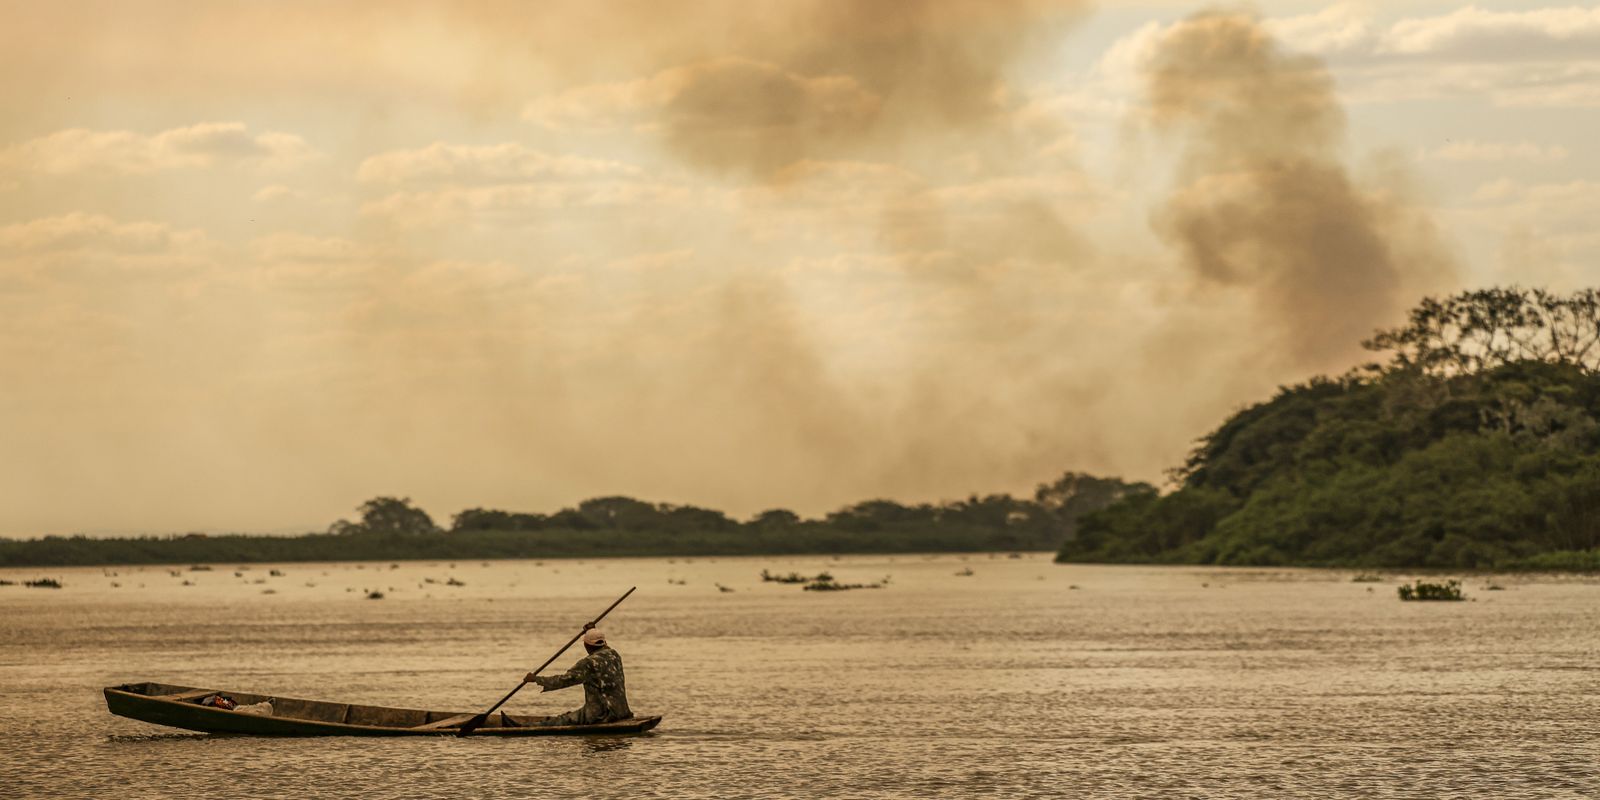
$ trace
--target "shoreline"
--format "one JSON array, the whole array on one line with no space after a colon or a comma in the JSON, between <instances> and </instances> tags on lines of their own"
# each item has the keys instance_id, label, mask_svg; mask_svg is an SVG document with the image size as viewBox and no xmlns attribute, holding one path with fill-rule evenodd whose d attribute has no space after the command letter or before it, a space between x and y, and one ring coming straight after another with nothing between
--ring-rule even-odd
<instances>
[{"instance_id":1,"label":"shoreline","mask_svg":"<svg viewBox=\"0 0 1600 800\"><path fill-rule=\"evenodd\" d=\"M391 536L313 534L304 536L242 536L95 539L55 537L31 540L0 540L0 568L163 566L329 562L350 563L382 563L430 561L572 560L590 558L700 558L705 557L1032 553L1055 555L1053 543L997 541L997 537L968 531L959 533L892 531L864 534L831 531L794 534L779 531L688 534L617 531L476 532Z\"/></svg>"}]
</instances>

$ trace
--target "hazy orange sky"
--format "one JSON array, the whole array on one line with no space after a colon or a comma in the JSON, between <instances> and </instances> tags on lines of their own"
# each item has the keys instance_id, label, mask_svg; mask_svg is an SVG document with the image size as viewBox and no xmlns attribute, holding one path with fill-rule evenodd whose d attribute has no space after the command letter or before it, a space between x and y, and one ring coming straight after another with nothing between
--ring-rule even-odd
<instances>
[{"instance_id":1,"label":"hazy orange sky","mask_svg":"<svg viewBox=\"0 0 1600 800\"><path fill-rule=\"evenodd\" d=\"M1 0L0 63L0 534L321 528L375 494L409 495L441 520L468 506L546 511L603 493L709 506L742 515L781 505L810 515L871 496L918 501L1027 489L1068 469L1155 481L1225 414L1287 383L1360 363L1359 339L1427 293L1500 282L1575 288L1600 276L1600 8L1517 2L1276 3L1223 13L1181 2L737 2L29 3Z\"/></svg>"}]
</instances>

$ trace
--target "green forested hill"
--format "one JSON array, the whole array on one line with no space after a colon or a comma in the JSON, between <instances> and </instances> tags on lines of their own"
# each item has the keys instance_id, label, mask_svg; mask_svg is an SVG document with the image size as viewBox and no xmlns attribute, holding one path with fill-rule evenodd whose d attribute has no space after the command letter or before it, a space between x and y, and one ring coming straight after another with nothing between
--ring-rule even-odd
<instances>
[{"instance_id":1,"label":"green forested hill","mask_svg":"<svg viewBox=\"0 0 1600 800\"><path fill-rule=\"evenodd\" d=\"M1176 489L1164 495L1144 491L1085 518L1059 554L1062 561L1500 568L1600 568L1600 375L1595 366L1600 336L1600 297L1593 290L1568 296L1516 289L1490 289L1422 303L1404 328L1381 332L1366 346L1390 356L1388 363L1280 390L1275 398L1236 413L1201 441L1184 466L1175 471Z\"/></svg>"}]
</instances>

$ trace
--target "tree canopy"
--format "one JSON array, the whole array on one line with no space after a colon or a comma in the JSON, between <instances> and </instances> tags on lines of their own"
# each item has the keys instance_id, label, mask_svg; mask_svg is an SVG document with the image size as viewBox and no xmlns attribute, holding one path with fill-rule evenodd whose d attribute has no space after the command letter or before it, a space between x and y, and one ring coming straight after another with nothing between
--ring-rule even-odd
<instances>
[{"instance_id":1,"label":"tree canopy","mask_svg":"<svg viewBox=\"0 0 1600 800\"><path fill-rule=\"evenodd\" d=\"M1378 369L1390 371L1416 370L1435 376L1473 374L1525 360L1576 366L1591 373L1600 367L1600 290L1586 289L1563 295L1540 289L1494 287L1461 293L1441 299L1425 298L1409 313L1407 325L1379 331L1362 345L1372 351L1391 354L1390 361Z\"/></svg>"},{"instance_id":2,"label":"tree canopy","mask_svg":"<svg viewBox=\"0 0 1600 800\"><path fill-rule=\"evenodd\" d=\"M1489 567L1591 560L1600 542L1600 317L1594 290L1563 296L1540 290L1496 288L1422 301L1403 327L1377 333L1366 345L1391 356L1386 363L1281 389L1274 398L1241 410L1200 440L1184 464L1173 473L1176 486L1168 494L1133 494L1083 518L1078 535L1062 546L1060 560L1286 565Z\"/></svg>"},{"instance_id":3,"label":"tree canopy","mask_svg":"<svg viewBox=\"0 0 1600 800\"><path fill-rule=\"evenodd\" d=\"M358 507L361 521L353 523L342 519L330 526L331 533L344 534L414 535L432 533L438 530L431 517L423 510L414 506L409 498L400 498L381 496L369 500Z\"/></svg>"}]
</instances>

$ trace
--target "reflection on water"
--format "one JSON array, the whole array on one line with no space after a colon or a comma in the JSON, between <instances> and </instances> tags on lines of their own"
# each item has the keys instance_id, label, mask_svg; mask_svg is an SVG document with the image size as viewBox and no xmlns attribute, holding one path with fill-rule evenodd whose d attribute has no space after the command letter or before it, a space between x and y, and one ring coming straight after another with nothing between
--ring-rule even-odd
<instances>
[{"instance_id":1,"label":"reflection on water","mask_svg":"<svg viewBox=\"0 0 1600 800\"><path fill-rule=\"evenodd\" d=\"M227 735L225 734L208 734L194 732L196 733L152 733L130 734L110 734L105 738L112 743L125 743L152 742L170 740L192 740L214 735Z\"/></svg>"},{"instance_id":2,"label":"reflection on water","mask_svg":"<svg viewBox=\"0 0 1600 800\"><path fill-rule=\"evenodd\" d=\"M64 590L0 587L0 709L13 731L0 745L8 795L95 797L657 797L1370 797L1375 796L1600 797L1594 717L1600 694L1600 585L1585 579L1496 577L1500 592L1467 580L1468 604L1400 604L1391 583L1352 584L1349 572L1057 566L1044 556L828 557L285 565L217 565L209 572L165 567L0 571L0 579L59 576ZM141 679L314 699L468 711L486 708L625 588L641 587L603 626L626 662L631 706L666 718L654 734L633 738L258 739L173 732L107 714L99 688ZM760 571L832 572L840 582L892 581L875 591L818 593L758 580ZM581 689L516 695L511 713L553 714L581 705Z\"/></svg>"},{"instance_id":3,"label":"reflection on water","mask_svg":"<svg viewBox=\"0 0 1600 800\"><path fill-rule=\"evenodd\" d=\"M631 741L625 739L608 737L586 737L580 739L585 750L592 754L604 753L625 750L631 747ZM644 738L649 738L655 734L647 734Z\"/></svg>"}]
</instances>

